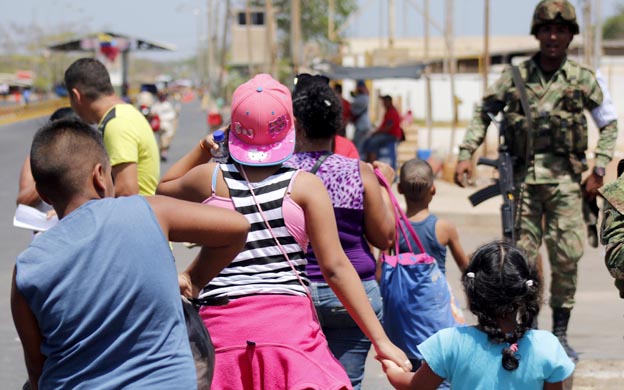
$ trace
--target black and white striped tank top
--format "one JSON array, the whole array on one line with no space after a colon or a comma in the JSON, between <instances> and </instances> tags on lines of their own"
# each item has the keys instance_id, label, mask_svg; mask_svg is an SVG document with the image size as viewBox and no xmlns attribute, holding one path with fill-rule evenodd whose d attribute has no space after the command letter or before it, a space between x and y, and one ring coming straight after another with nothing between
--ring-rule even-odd
<instances>
[{"instance_id":1,"label":"black and white striped tank top","mask_svg":"<svg viewBox=\"0 0 624 390\"><path fill-rule=\"evenodd\" d=\"M256 205L244 178L233 164L220 164L235 209L246 217L251 226L245 246L233 261L203 289L200 298L217 297L226 296L230 298L261 294L307 295L307 291L299 281L266 225ZM304 251L287 229L282 212L283 199L297 169L281 167L277 172L260 182L250 184L273 231L298 272L305 285L309 287L309 281L305 273L306 259Z\"/></svg>"}]
</instances>

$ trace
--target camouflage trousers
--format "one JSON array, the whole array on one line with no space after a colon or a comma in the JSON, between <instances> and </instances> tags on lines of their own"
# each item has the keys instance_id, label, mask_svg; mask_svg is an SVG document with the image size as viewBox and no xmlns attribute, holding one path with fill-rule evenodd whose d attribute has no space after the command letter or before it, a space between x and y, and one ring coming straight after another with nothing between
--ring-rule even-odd
<instances>
[{"instance_id":1,"label":"camouflage trousers","mask_svg":"<svg viewBox=\"0 0 624 390\"><path fill-rule=\"evenodd\" d=\"M585 233L582 212L582 198L580 184L573 182L524 185L523 194L518 198L521 202L519 218L516 223L517 246L524 250L531 261L535 262L543 239L545 243L551 267L550 306L554 308L573 308L577 284L578 262L583 255ZM517 184L516 188L521 189L521 185Z\"/></svg>"}]
</instances>

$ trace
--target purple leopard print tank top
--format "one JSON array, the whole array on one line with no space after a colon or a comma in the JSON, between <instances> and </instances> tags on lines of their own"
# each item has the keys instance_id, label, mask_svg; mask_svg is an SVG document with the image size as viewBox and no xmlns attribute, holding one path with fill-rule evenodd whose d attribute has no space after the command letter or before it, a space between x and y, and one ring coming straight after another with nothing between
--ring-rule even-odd
<instances>
[{"instance_id":1,"label":"purple leopard print tank top","mask_svg":"<svg viewBox=\"0 0 624 390\"><path fill-rule=\"evenodd\" d=\"M372 255L364 237L364 189L360 173L359 160L347 158L333 153L319 167L316 174L324 183L334 207L340 240L343 248L362 280L373 280L375 271L375 261ZM314 166L319 158L327 152L304 152L294 154L285 165L295 167L309 172ZM323 282L323 278L315 256L310 246L307 251L308 264L306 270L311 281L316 282Z\"/></svg>"}]
</instances>

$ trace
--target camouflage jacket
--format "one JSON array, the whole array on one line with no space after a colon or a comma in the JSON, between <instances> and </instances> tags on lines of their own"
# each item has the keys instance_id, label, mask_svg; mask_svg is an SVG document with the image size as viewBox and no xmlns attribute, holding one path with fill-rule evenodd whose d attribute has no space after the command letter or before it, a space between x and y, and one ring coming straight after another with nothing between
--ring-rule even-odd
<instances>
[{"instance_id":1,"label":"camouflage jacket","mask_svg":"<svg viewBox=\"0 0 624 390\"><path fill-rule=\"evenodd\" d=\"M599 191L606 201L603 213L604 213L600 233L601 244L605 245L605 264L610 273L616 280L616 285L620 291L620 296L624 299L624 176L620 176L617 180L602 187Z\"/></svg>"},{"instance_id":2,"label":"camouflage jacket","mask_svg":"<svg viewBox=\"0 0 624 390\"><path fill-rule=\"evenodd\" d=\"M583 110L591 110L599 106L603 100L603 94L593 72L568 59L564 60L560 68L547 81L538 66L537 55L519 65L520 74L525 84L534 127L530 129L533 146L528 164L522 163L526 170L516 174L526 174L526 176L515 178L531 184L556 183L571 178L576 181L580 180L580 173L587 168L585 164L585 152L587 148L587 124ZM520 94L513 82L511 66L507 66L503 71L500 78L487 90L482 103L476 106L473 118L467 129L463 142L460 146L459 161L468 160L484 139L490 120L487 113L503 112L507 131L507 141L515 145L520 145L519 149L510 148L510 152L516 157L524 159L525 154L517 150L524 148L528 126L521 105ZM605 167L612 158L617 134L617 122L613 121L602 127L595 153L596 157L595 166ZM561 149L562 144L570 145Z\"/></svg>"}]
</instances>

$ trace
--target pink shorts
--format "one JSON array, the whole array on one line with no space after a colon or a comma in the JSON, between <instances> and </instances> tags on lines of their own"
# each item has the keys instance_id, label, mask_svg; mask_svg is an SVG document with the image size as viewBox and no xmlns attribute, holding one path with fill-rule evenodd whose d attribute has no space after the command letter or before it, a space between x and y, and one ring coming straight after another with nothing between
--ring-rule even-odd
<instances>
[{"instance_id":1,"label":"pink shorts","mask_svg":"<svg viewBox=\"0 0 624 390\"><path fill-rule=\"evenodd\" d=\"M200 314L210 333L216 351L215 370L212 385L212 390L305 390L332 390L353 389L344 369L331 353L324 335L313 313L311 301L306 297L279 295L259 295L234 299L224 306L203 306L200 310Z\"/></svg>"}]
</instances>

